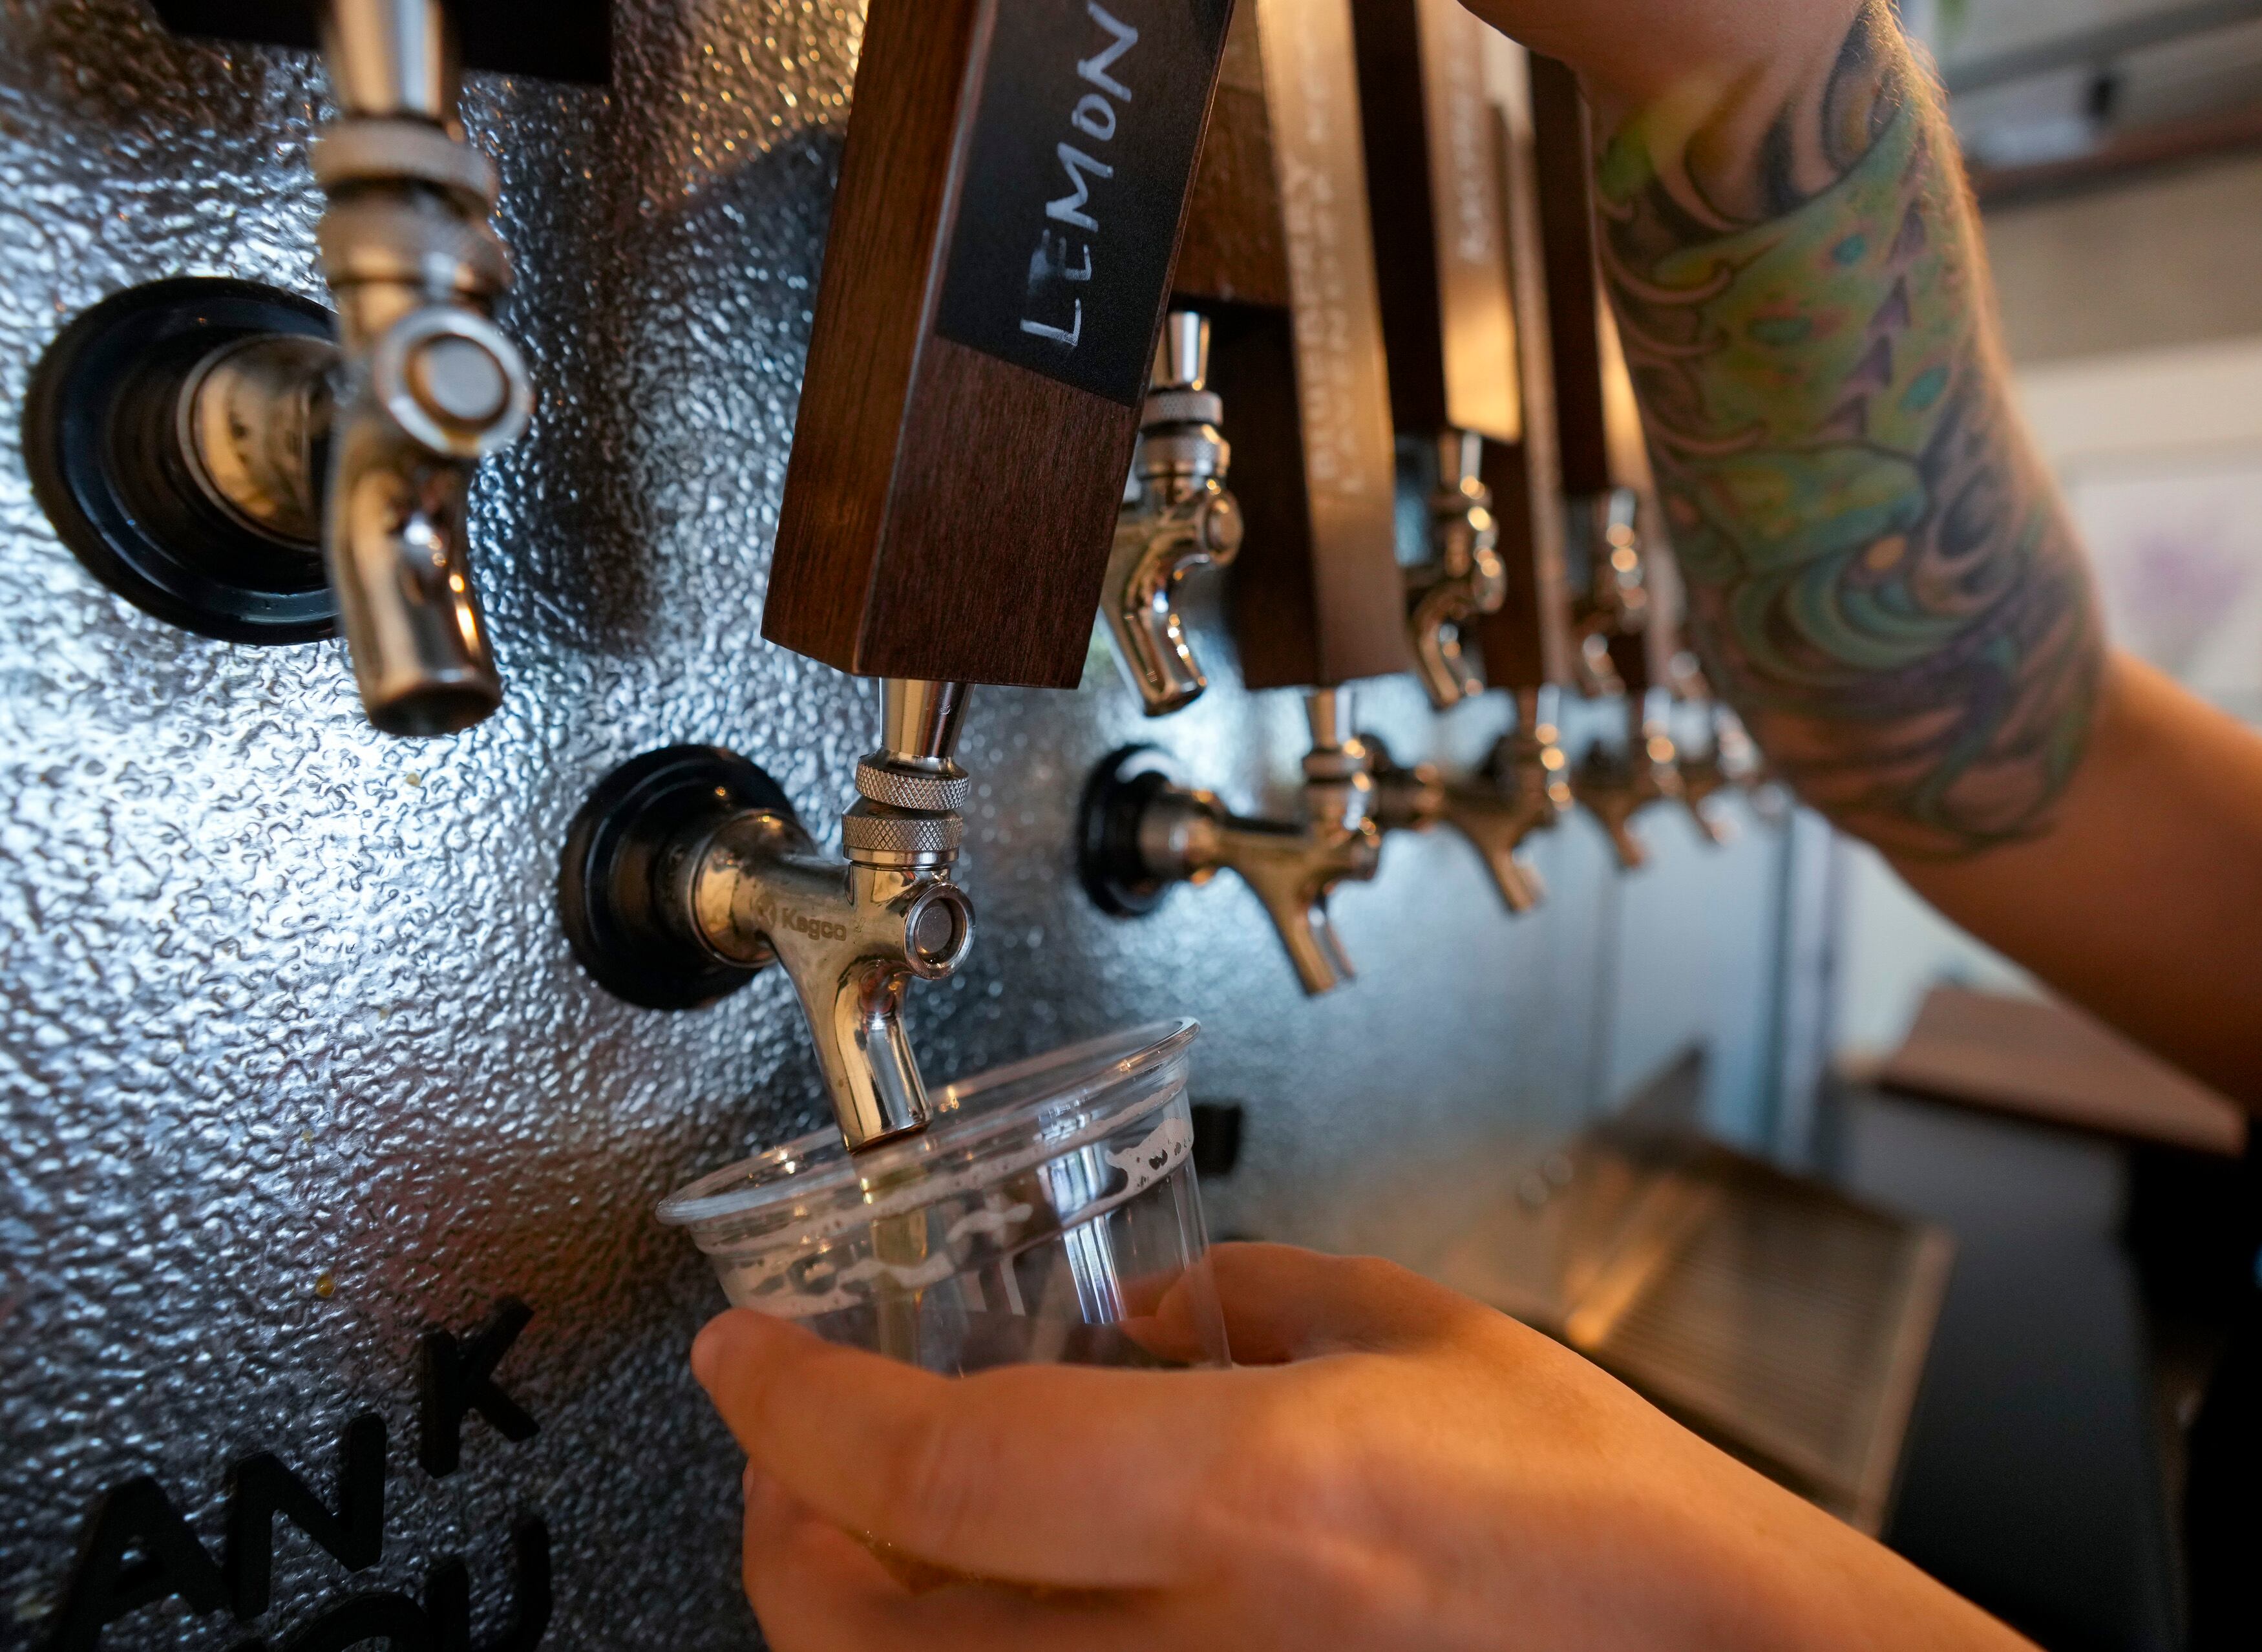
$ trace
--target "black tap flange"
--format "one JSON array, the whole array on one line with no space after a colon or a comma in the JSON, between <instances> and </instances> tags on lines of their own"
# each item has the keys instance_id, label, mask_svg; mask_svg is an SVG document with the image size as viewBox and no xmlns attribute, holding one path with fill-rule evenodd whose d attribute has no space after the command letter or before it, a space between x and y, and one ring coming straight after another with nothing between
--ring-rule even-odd
<instances>
[{"instance_id":1,"label":"black tap flange","mask_svg":"<svg viewBox=\"0 0 2262 1652\"><path fill-rule=\"evenodd\" d=\"M152 616L202 635L243 644L296 644L328 638L335 631L336 612L318 544L288 544L248 529L217 506L191 475L182 444L178 409L183 390L201 363L230 343L277 335L330 341L335 320L322 307L277 289L233 278L185 278L161 281L114 294L78 316L48 347L34 372L23 415L22 444L35 496L65 544L103 584Z\"/></svg>"},{"instance_id":2,"label":"black tap flange","mask_svg":"<svg viewBox=\"0 0 2262 1652\"><path fill-rule=\"evenodd\" d=\"M1164 754L1152 746L1135 745L1113 752L1096 768L1085 788L1079 809L1078 870L1081 884L1096 905L1112 916L1128 919L1149 916L1159 908L1174 884L1152 873L1139 842L1140 826L1156 797L1182 783L1180 776Z\"/></svg>"},{"instance_id":3,"label":"black tap flange","mask_svg":"<svg viewBox=\"0 0 2262 1652\"><path fill-rule=\"evenodd\" d=\"M717 747L681 746L647 753L616 769L596 788L574 820L563 857L558 896L563 927L579 963L610 993L640 1007L675 1011L701 1008L746 985L758 971L722 963L686 930L679 889L681 855L696 852L714 829L733 816L766 810L792 819L793 806L768 774L742 757Z\"/></svg>"}]
</instances>

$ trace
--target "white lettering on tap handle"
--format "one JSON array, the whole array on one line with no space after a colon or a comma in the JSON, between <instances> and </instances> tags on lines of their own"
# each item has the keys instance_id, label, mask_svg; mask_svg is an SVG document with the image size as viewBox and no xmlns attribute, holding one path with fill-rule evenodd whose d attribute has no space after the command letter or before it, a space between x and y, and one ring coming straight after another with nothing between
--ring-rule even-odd
<instances>
[{"instance_id":1,"label":"white lettering on tap handle","mask_svg":"<svg viewBox=\"0 0 2262 1652\"><path fill-rule=\"evenodd\" d=\"M1093 273L1093 245L1101 229L1092 206L1092 182L1113 179L1115 168L1073 142L1062 141L1055 152L1068 181L1068 192L1046 203L1046 218L1093 239L1075 241L1063 231L1043 231L1030 262L1027 297L1033 311L1055 284L1089 284ZM1068 118L1077 132L1097 145L1113 142L1120 124L1116 104L1131 105L1135 94L1112 71L1140 40L1138 29L1118 19L1096 0L1088 0L1086 12L1112 39L1099 53L1077 62L1077 78L1098 90L1081 96ZM1083 337L1084 314L1081 295L1071 295L1066 325L1026 314L1019 324L1021 332L1077 350Z\"/></svg>"}]
</instances>

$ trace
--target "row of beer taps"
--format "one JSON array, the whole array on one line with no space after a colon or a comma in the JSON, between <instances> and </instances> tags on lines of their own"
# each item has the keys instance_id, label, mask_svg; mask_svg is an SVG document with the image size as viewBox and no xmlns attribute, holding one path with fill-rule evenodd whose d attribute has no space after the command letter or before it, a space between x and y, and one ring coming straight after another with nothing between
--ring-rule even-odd
<instances>
[{"instance_id":1,"label":"row of beer taps","mask_svg":"<svg viewBox=\"0 0 2262 1652\"><path fill-rule=\"evenodd\" d=\"M1779 810L1755 748L1733 711L1712 697L1691 655L1676 653L1674 685L1632 694L1613 662L1613 651L1651 646L1647 629L1657 613L1639 494L1626 488L1567 508L1567 524L1595 579L1571 628L1577 693L1626 703L1626 739L1595 740L1574 768L1560 740L1560 688L1541 684L1516 690L1516 722L1473 771L1451 776L1434 762L1401 763L1380 736L1356 728L1351 688L1312 689L1305 696L1310 740L1294 819L1248 819L1141 753L1123 754L1087 799L1085 864L1095 898L1116 913L1142 916L1171 887L1233 872L1264 906L1307 993L1324 994L1356 974L1329 913L1329 897L1344 884L1374 879L1388 835L1452 828L1479 853L1507 910L1521 916L1541 905L1546 890L1525 848L1582 806L1606 832L1620 868L1636 872L1649 860L1635 819L1657 804L1682 807L1708 842L1726 844L1736 829L1718 806L1724 793L1747 791L1764 818ZM1178 309L1168 317L1110 566L1105 617L1124 680L1156 718L1192 706L1208 685L1180 599L1191 572L1230 567L1242 545L1242 519L1230 488L1225 407L1207 384L1211 323L1197 310ZM1469 638L1473 620L1499 611L1509 589L1479 435L1447 429L1435 438L1438 484L1427 503L1430 557L1405 570L1406 636L1420 683L1440 714L1479 700L1489 688Z\"/></svg>"},{"instance_id":2,"label":"row of beer taps","mask_svg":"<svg viewBox=\"0 0 2262 1652\"><path fill-rule=\"evenodd\" d=\"M899 1009L911 982L948 977L969 953L976 913L955 874L971 781L955 759L970 684L1074 685L1090 635L1092 591L1121 671L1152 717L1184 711L1208 685L1183 606L1188 574L1278 552L1280 487L1235 499L1230 410L1213 378L1213 322L1161 241L1074 299L1161 341L1145 373L1139 341L1114 368L1030 353L1079 343L1082 329L1013 323L1023 296L974 278L947 328L928 295L955 292L957 248L1078 220L1084 195L982 206L995 221L907 225L901 199L956 198L953 168L1056 95L1125 146L1073 177L1147 189L1150 220L1185 227L1212 98L1338 100L1257 115L1283 144L1358 129L1350 0L1243 0L1229 40L1222 12L1178 40L1176 60L1132 58L1142 30L1094 6L1092 55L1063 60L1076 83L1026 99L897 96L933 74L914 0L871 0L856 102L933 125L916 142L888 125L848 133L832 234L897 236L897 261L827 258L763 618L768 639L883 683L881 746L859 765L838 857L822 850L770 776L719 746L648 751L596 784L567 841L558 891L563 924L579 962L616 997L656 1010L702 1008L777 963L791 978L845 1141L861 1151L921 1131L931 1108ZM502 693L466 556L468 496L477 466L528 429L534 399L525 363L489 313L512 279L508 254L489 221L498 181L457 118L457 40L444 0L321 0L318 27L338 112L313 150L335 342L310 305L242 283L176 280L106 299L68 330L41 365L49 516L94 573L157 616L235 641L301 642L327 634L322 574L371 722L399 736L448 735L491 714ZM1718 840L1719 795L1763 780L1750 740L1665 636L1654 516L1637 490L1545 476L1539 532L1507 534L1487 469L1502 444L1452 420L1409 430L1430 487L1426 552L1397 580L1373 577L1389 530L1322 547L1307 501L1302 593L1315 615L1272 621L1276 631L1355 630L1352 643L1293 637L1271 682L1307 688L1307 746L1295 809L1275 819L1240 814L1147 748L1117 754L1086 789L1078 845L1084 887L1122 916L1229 870L1263 903L1307 992L1324 993L1353 973L1328 910L1337 888L1376 877L1387 836L1450 826L1476 848L1509 912L1531 912L1545 895L1524 849L1583 804L1632 869L1646 859L1634 819L1653 804L1682 805ZM1514 699L1515 724L1470 773L1401 761L1355 720L1351 683L1408 664L1440 715L1502 689ZM1627 731L1571 762L1560 732L1566 694L1624 703ZM1553 660L1502 672L1480 638L1520 601ZM1405 29L1474 30L1457 5L1394 0L1359 13ZM1249 429L1300 456L1275 465L1319 487L1288 436L1307 400L1291 390ZM1381 326L1372 318L1371 375L1353 403L1388 458ZM1340 150L1308 158L1350 172L1332 199L1363 246L1365 173ZM1228 179L1282 222L1287 184L1244 170ZM1003 431L1055 429L1002 476L990 457ZM989 530L1018 509L1053 523L1041 545L1019 548ZM1446 73L1475 61L1467 36L1426 40ZM1177 97L1129 97L1127 64L1178 88ZM968 610L1006 586L1052 600ZM1532 578L1555 540L1568 578ZM1538 430L1517 462L1548 471ZM1309 361L1257 375L1287 385ZM980 510L952 491L981 478Z\"/></svg>"}]
</instances>

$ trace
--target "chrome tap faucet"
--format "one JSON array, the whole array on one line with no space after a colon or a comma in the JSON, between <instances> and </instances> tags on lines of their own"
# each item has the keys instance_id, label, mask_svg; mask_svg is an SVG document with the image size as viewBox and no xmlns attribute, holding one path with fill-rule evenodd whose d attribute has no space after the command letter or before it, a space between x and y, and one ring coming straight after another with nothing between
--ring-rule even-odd
<instances>
[{"instance_id":1,"label":"chrome tap faucet","mask_svg":"<svg viewBox=\"0 0 2262 1652\"><path fill-rule=\"evenodd\" d=\"M792 979L844 1140L855 1151L923 1130L931 1115L926 1087L900 1015L911 981L948 978L972 946L973 904L953 879L971 781L954 760L967 698L962 684L890 680L884 684L882 745L857 766L858 800L842 818L843 860L823 854L774 781L745 760L711 747L674 747L638 758L606 780L582 812L568 844L561 896L566 930L583 964L616 994L653 1007L695 1008L744 985L774 962Z\"/></svg>"},{"instance_id":2,"label":"chrome tap faucet","mask_svg":"<svg viewBox=\"0 0 2262 1652\"><path fill-rule=\"evenodd\" d=\"M1408 629L1419 678L1437 710L1447 710L1485 691L1485 680L1464 650L1464 630L1472 619L1498 611L1507 595L1507 574L1499 550L1500 532L1490 492L1481 480L1482 437L1472 432L1448 430L1437 438L1439 484L1430 501L1431 540L1437 556L1430 561L1408 571Z\"/></svg>"},{"instance_id":3,"label":"chrome tap faucet","mask_svg":"<svg viewBox=\"0 0 2262 1652\"><path fill-rule=\"evenodd\" d=\"M335 317L290 294L241 281L183 277L115 294L79 318L43 358L26 451L45 505L97 577L162 619L229 640L298 644L342 631L370 721L392 735L440 736L472 725L496 709L502 691L466 557L467 497L477 465L523 433L533 405L525 364L488 312L512 280L508 255L488 220L499 190L493 164L466 143L457 119L457 68L450 15L440 0L322 0L313 9L338 111L311 147L312 169L328 199L318 228L320 262L336 303ZM100 445L65 433L90 427L110 434Z\"/></svg>"},{"instance_id":4,"label":"chrome tap faucet","mask_svg":"<svg viewBox=\"0 0 2262 1652\"><path fill-rule=\"evenodd\" d=\"M1237 875L1257 896L1273 922L1307 994L1321 996L1356 977L1328 911L1329 897L1344 882L1372 880L1379 870L1381 839L1372 816L1374 787L1365 747L1350 732L1348 690L1314 690L1306 701L1312 745L1303 762L1300 819L1292 822L1248 819L1233 813L1214 793L1186 787L1150 747L1120 752L1101 767L1084 796L1081 869L1086 888L1103 908L1123 917L1147 915L1178 884L1203 884L1227 869Z\"/></svg>"},{"instance_id":5,"label":"chrome tap faucet","mask_svg":"<svg viewBox=\"0 0 2262 1652\"><path fill-rule=\"evenodd\" d=\"M1569 767L1555 722L1556 689L1531 689L1519 694L1520 725L1497 743L1480 768L1466 778L1448 779L1432 764L1401 768L1375 736L1362 737L1370 752L1376 788L1376 819L1383 830L1427 831L1442 823L1451 826L1469 841L1483 859L1507 909L1518 916L1536 909L1545 898L1545 886L1538 873L1525 862L1520 850L1535 833L1553 828L1569 812L1574 803Z\"/></svg>"},{"instance_id":6,"label":"chrome tap faucet","mask_svg":"<svg viewBox=\"0 0 2262 1652\"><path fill-rule=\"evenodd\" d=\"M1627 702L1628 734L1622 746L1599 742L1590 747L1574 783L1574 796L1607 831L1623 870L1639 870L1647 863L1647 848L1632 826L1636 815L1655 804L1683 801L1685 795L1677 749L1669 725L1670 694L1661 689Z\"/></svg>"},{"instance_id":7,"label":"chrome tap faucet","mask_svg":"<svg viewBox=\"0 0 2262 1652\"><path fill-rule=\"evenodd\" d=\"M1625 695L1626 686L1610 653L1611 638L1640 631L1648 619L1649 598L1639 537L1639 494L1631 488L1617 488L1600 495L1566 501L1567 543L1585 562L1588 585L1573 625L1573 660L1581 694L1589 698L1612 698Z\"/></svg>"},{"instance_id":8,"label":"chrome tap faucet","mask_svg":"<svg viewBox=\"0 0 2262 1652\"><path fill-rule=\"evenodd\" d=\"M501 689L465 553L467 494L476 465L517 438L529 420L532 395L523 359L488 313L513 280L508 252L488 220L499 189L492 162L465 143L456 114L457 71L452 28L441 0L324 0L320 32L340 112L313 146L313 169L328 199L319 229L321 264L338 305L342 361L329 418L330 466L324 499L325 553L358 686L371 722L391 734L444 735L481 720L500 704Z\"/></svg>"},{"instance_id":9,"label":"chrome tap faucet","mask_svg":"<svg viewBox=\"0 0 2262 1652\"><path fill-rule=\"evenodd\" d=\"M1243 544L1243 525L1238 505L1226 486L1232 449L1221 433L1223 403L1207 386L1210 323L1198 312L1175 310L1167 317L1143 413L1142 430L1114 538L1103 595L1103 611L1124 677L1141 696L1149 716L1162 716L1190 705L1207 689L1207 677L1193 656L1177 604L1181 577L1194 566L1229 566Z\"/></svg>"}]
</instances>

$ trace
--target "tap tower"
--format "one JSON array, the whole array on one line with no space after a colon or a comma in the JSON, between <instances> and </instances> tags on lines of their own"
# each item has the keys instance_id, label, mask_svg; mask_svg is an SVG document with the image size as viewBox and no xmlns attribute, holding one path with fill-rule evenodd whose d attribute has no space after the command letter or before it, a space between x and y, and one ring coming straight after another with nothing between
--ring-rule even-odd
<instances>
[{"instance_id":1,"label":"tap tower","mask_svg":"<svg viewBox=\"0 0 2262 1652\"><path fill-rule=\"evenodd\" d=\"M596 978L630 1001L681 1008L715 1000L774 962L791 977L844 1140L857 1151L922 1130L930 1106L900 1011L911 982L949 976L973 942L974 910L954 880L970 780L955 759L970 684L1074 688L1081 676L1135 451L1143 440L1159 516L1183 507L1175 526L1229 555L1233 507L1220 486L1225 451L1199 455L1214 425L1185 328L1163 341L1171 270L1222 49L1231 0L1116 0L1071 8L1041 0L872 0L765 610L766 638L882 685L880 744L858 766L837 862L821 854L773 781L747 760L718 747L674 748L635 759L597 788L576 824L566 856L560 905L577 953ZM1190 372L1148 395L1157 353Z\"/></svg>"}]
</instances>

